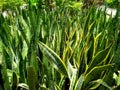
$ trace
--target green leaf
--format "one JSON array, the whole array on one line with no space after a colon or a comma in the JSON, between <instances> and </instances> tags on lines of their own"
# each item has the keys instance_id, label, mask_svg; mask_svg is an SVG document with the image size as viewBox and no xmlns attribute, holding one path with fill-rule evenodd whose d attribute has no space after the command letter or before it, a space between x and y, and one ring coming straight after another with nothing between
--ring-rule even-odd
<instances>
[{"instance_id":1,"label":"green leaf","mask_svg":"<svg viewBox=\"0 0 120 90\"><path fill-rule=\"evenodd\" d=\"M91 70L90 72L86 74L85 79L85 84L89 83L92 79L93 80L100 78L101 73L104 71L106 71L106 70L111 68L112 66L112 64L108 64L108 65L97 66L92 69Z\"/></svg>"},{"instance_id":2,"label":"green leaf","mask_svg":"<svg viewBox=\"0 0 120 90\"><path fill-rule=\"evenodd\" d=\"M93 87L89 88L93 90L96 89L100 84L106 87L110 90L113 90L110 86L101 79L97 79L99 80L92 81L91 84L98 83L94 85L96 86L91 86Z\"/></svg>"},{"instance_id":3,"label":"green leaf","mask_svg":"<svg viewBox=\"0 0 120 90\"><path fill-rule=\"evenodd\" d=\"M2 64L2 56L0 52L0 67Z\"/></svg>"},{"instance_id":4,"label":"green leaf","mask_svg":"<svg viewBox=\"0 0 120 90\"><path fill-rule=\"evenodd\" d=\"M76 86L75 84L75 89L73 90L81 90L82 84L83 86L84 79L84 75L82 74L77 81Z\"/></svg>"},{"instance_id":5,"label":"green leaf","mask_svg":"<svg viewBox=\"0 0 120 90\"><path fill-rule=\"evenodd\" d=\"M34 68L31 66L30 65L27 69L27 73L28 85L30 90L36 90L36 87L37 81Z\"/></svg>"},{"instance_id":6,"label":"green leaf","mask_svg":"<svg viewBox=\"0 0 120 90\"><path fill-rule=\"evenodd\" d=\"M69 79L72 79L73 74L74 76L74 71L73 67L69 61L68 59L67 61L67 65L68 75Z\"/></svg>"},{"instance_id":7,"label":"green leaf","mask_svg":"<svg viewBox=\"0 0 120 90\"><path fill-rule=\"evenodd\" d=\"M53 67L61 73L66 76L68 76L67 69L65 65L65 64L57 54L51 49L46 45L44 43L40 42L39 41L39 46L44 55L48 58L49 62L53 65Z\"/></svg>"},{"instance_id":8,"label":"green leaf","mask_svg":"<svg viewBox=\"0 0 120 90\"><path fill-rule=\"evenodd\" d=\"M116 0L104 0L108 3L112 3Z\"/></svg>"},{"instance_id":9,"label":"green leaf","mask_svg":"<svg viewBox=\"0 0 120 90\"><path fill-rule=\"evenodd\" d=\"M68 75L69 78L71 83L70 84L69 90L73 90L74 88L77 77L77 70L78 69L74 68L73 67L69 61L68 59L67 62Z\"/></svg>"},{"instance_id":10,"label":"green leaf","mask_svg":"<svg viewBox=\"0 0 120 90\"><path fill-rule=\"evenodd\" d=\"M70 85L69 90L73 90L74 88L77 77L77 70L75 69L73 69L73 74L71 79L70 77Z\"/></svg>"},{"instance_id":11,"label":"green leaf","mask_svg":"<svg viewBox=\"0 0 120 90\"><path fill-rule=\"evenodd\" d=\"M28 53L28 47L25 41L23 41L23 43L22 54L23 60L24 60Z\"/></svg>"},{"instance_id":12,"label":"green leaf","mask_svg":"<svg viewBox=\"0 0 120 90\"><path fill-rule=\"evenodd\" d=\"M109 55L112 48L112 44L113 45L112 43L110 46L105 49L98 52L94 57L92 61L89 66L89 70L88 71L94 67L95 66L96 66L102 62L105 62L107 59Z\"/></svg>"},{"instance_id":13,"label":"green leaf","mask_svg":"<svg viewBox=\"0 0 120 90\"><path fill-rule=\"evenodd\" d=\"M115 54L113 58L113 63L115 63L115 65L119 70L120 68L120 54L119 56L120 52L120 44L117 45L117 51L116 49Z\"/></svg>"},{"instance_id":14,"label":"green leaf","mask_svg":"<svg viewBox=\"0 0 120 90\"><path fill-rule=\"evenodd\" d=\"M13 73L12 87L12 90L17 90L18 81L18 77L16 73L14 72Z\"/></svg>"},{"instance_id":15,"label":"green leaf","mask_svg":"<svg viewBox=\"0 0 120 90\"><path fill-rule=\"evenodd\" d=\"M22 28L22 30L20 30L20 32L22 36L26 42L29 47L29 43L31 38L31 34L29 25L25 20L25 18L24 20L22 14L19 18L19 23Z\"/></svg>"},{"instance_id":16,"label":"green leaf","mask_svg":"<svg viewBox=\"0 0 120 90\"><path fill-rule=\"evenodd\" d=\"M59 87L56 83L55 85L57 89L57 90L61 90L60 85Z\"/></svg>"},{"instance_id":17,"label":"green leaf","mask_svg":"<svg viewBox=\"0 0 120 90\"><path fill-rule=\"evenodd\" d=\"M117 72L119 73L118 76L115 72L113 75L114 80L115 79L117 85L119 86L120 84L120 71Z\"/></svg>"},{"instance_id":18,"label":"green leaf","mask_svg":"<svg viewBox=\"0 0 120 90\"><path fill-rule=\"evenodd\" d=\"M3 82L4 86L4 89L7 90L11 90L9 80L7 73L7 70L5 62L2 66L2 68L0 68L0 69L2 76L1 76L4 83Z\"/></svg>"},{"instance_id":19,"label":"green leaf","mask_svg":"<svg viewBox=\"0 0 120 90\"><path fill-rule=\"evenodd\" d=\"M83 6L83 3L79 2L71 1L68 6L74 9L78 9Z\"/></svg>"},{"instance_id":20,"label":"green leaf","mask_svg":"<svg viewBox=\"0 0 120 90\"><path fill-rule=\"evenodd\" d=\"M120 72L118 70L119 74L116 81L117 81L117 85L119 86L120 84Z\"/></svg>"}]
</instances>

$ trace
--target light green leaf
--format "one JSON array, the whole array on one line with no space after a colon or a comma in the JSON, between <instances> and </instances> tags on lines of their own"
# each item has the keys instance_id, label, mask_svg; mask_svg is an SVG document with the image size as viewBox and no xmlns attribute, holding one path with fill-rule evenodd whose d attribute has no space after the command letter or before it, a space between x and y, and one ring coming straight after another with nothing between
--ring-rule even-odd
<instances>
[{"instance_id":1,"label":"light green leaf","mask_svg":"<svg viewBox=\"0 0 120 90\"><path fill-rule=\"evenodd\" d=\"M120 52L120 44L117 45L117 51L116 49L115 54L113 58L113 63L115 63L117 68L120 69L120 54L119 56Z\"/></svg>"},{"instance_id":2,"label":"light green leaf","mask_svg":"<svg viewBox=\"0 0 120 90\"><path fill-rule=\"evenodd\" d=\"M84 75L82 74L77 81L76 86L75 84L75 89L73 90L81 90L82 84L83 86L84 79Z\"/></svg>"},{"instance_id":3,"label":"light green leaf","mask_svg":"<svg viewBox=\"0 0 120 90\"><path fill-rule=\"evenodd\" d=\"M28 53L28 47L25 41L23 41L23 43L22 54L23 60L24 60Z\"/></svg>"},{"instance_id":4,"label":"light green leaf","mask_svg":"<svg viewBox=\"0 0 120 90\"><path fill-rule=\"evenodd\" d=\"M26 21L24 20L22 16L19 17L19 22L22 28L22 30L20 30L20 32L27 44L29 47L30 38L31 40L31 35L30 28Z\"/></svg>"},{"instance_id":5,"label":"light green leaf","mask_svg":"<svg viewBox=\"0 0 120 90\"><path fill-rule=\"evenodd\" d=\"M73 74L71 78L70 79L70 83L71 81L70 85L69 90L73 90L74 88L77 77L77 70L75 69L73 69Z\"/></svg>"},{"instance_id":6,"label":"light green leaf","mask_svg":"<svg viewBox=\"0 0 120 90\"><path fill-rule=\"evenodd\" d=\"M104 0L108 3L112 3L116 0Z\"/></svg>"},{"instance_id":7,"label":"light green leaf","mask_svg":"<svg viewBox=\"0 0 120 90\"><path fill-rule=\"evenodd\" d=\"M67 6L74 8L74 9L78 9L83 6L83 3L79 2L71 1L69 5Z\"/></svg>"},{"instance_id":8,"label":"light green leaf","mask_svg":"<svg viewBox=\"0 0 120 90\"><path fill-rule=\"evenodd\" d=\"M68 76L71 80L73 75L74 74L74 70L73 67L69 61L70 60L67 60L67 64Z\"/></svg>"},{"instance_id":9,"label":"light green leaf","mask_svg":"<svg viewBox=\"0 0 120 90\"><path fill-rule=\"evenodd\" d=\"M120 83L120 72L118 70L119 74L117 78L117 84L119 87Z\"/></svg>"},{"instance_id":10,"label":"light green leaf","mask_svg":"<svg viewBox=\"0 0 120 90\"><path fill-rule=\"evenodd\" d=\"M91 89L93 90L96 89L100 84L108 88L109 90L112 90L112 88L106 83L102 79L99 79L91 82L93 84L93 83L98 83L96 85L90 88ZM96 86L97 85L97 86Z\"/></svg>"},{"instance_id":11,"label":"light green leaf","mask_svg":"<svg viewBox=\"0 0 120 90\"><path fill-rule=\"evenodd\" d=\"M57 90L61 90L60 85L59 87L56 83L55 85L57 89Z\"/></svg>"}]
</instances>

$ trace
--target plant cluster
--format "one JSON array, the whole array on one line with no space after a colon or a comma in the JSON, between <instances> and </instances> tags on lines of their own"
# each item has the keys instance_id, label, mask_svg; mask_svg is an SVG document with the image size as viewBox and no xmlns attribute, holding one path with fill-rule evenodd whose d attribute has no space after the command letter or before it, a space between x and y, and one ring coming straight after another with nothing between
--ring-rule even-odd
<instances>
[{"instance_id":1,"label":"plant cluster","mask_svg":"<svg viewBox=\"0 0 120 90\"><path fill-rule=\"evenodd\" d=\"M93 5L86 9L83 9L83 0L76 1L74 0L48 0L50 1L44 0L27 0L22 4L26 6L21 6L21 4L17 4L17 6L7 11L8 16L5 17L1 10L0 19L0 90L111 90L115 89L115 90L119 89L120 81L120 76L119 72L120 68L120 55L119 57L120 49L120 19L118 13L120 12L118 7L117 15L113 18L111 16L107 17L105 10L98 9L95 5ZM7 9L5 7L4 11Z\"/></svg>"}]
</instances>

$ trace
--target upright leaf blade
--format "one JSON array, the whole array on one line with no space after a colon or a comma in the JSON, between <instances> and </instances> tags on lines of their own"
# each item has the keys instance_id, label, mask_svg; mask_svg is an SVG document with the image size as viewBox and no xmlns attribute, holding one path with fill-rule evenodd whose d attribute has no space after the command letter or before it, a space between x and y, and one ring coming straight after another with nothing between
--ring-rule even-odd
<instances>
[{"instance_id":1,"label":"upright leaf blade","mask_svg":"<svg viewBox=\"0 0 120 90\"><path fill-rule=\"evenodd\" d=\"M73 90L81 90L82 84L83 86L84 79L84 75L82 74L78 80L75 86L75 89Z\"/></svg>"},{"instance_id":2,"label":"upright leaf blade","mask_svg":"<svg viewBox=\"0 0 120 90\"><path fill-rule=\"evenodd\" d=\"M31 90L36 90L37 88L36 89L37 79L35 73L35 71L33 67L31 66L30 65L27 69L27 75L29 88Z\"/></svg>"},{"instance_id":3,"label":"upright leaf blade","mask_svg":"<svg viewBox=\"0 0 120 90\"><path fill-rule=\"evenodd\" d=\"M61 73L66 76L68 76L67 69L64 63L58 55L51 49L46 45L44 43L40 42L39 41L39 46L44 55L46 56L51 64L53 64L53 67Z\"/></svg>"},{"instance_id":4,"label":"upright leaf blade","mask_svg":"<svg viewBox=\"0 0 120 90\"><path fill-rule=\"evenodd\" d=\"M12 90L17 90L18 81L18 77L16 73L14 72L13 73L12 85Z\"/></svg>"}]
</instances>

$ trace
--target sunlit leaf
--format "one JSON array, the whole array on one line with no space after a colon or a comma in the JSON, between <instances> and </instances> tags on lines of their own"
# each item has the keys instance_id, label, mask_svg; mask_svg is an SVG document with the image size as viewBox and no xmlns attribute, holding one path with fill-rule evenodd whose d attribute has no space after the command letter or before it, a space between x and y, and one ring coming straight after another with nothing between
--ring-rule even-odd
<instances>
[{"instance_id":1,"label":"sunlit leaf","mask_svg":"<svg viewBox=\"0 0 120 90\"><path fill-rule=\"evenodd\" d=\"M82 74L77 81L76 86L75 84L75 89L73 90L81 90L82 84L83 86L84 79L84 75Z\"/></svg>"},{"instance_id":2,"label":"sunlit leaf","mask_svg":"<svg viewBox=\"0 0 120 90\"><path fill-rule=\"evenodd\" d=\"M18 86L19 87L26 90L29 90L29 86L27 84L23 83L19 83Z\"/></svg>"},{"instance_id":3,"label":"sunlit leaf","mask_svg":"<svg viewBox=\"0 0 120 90\"><path fill-rule=\"evenodd\" d=\"M91 83L97 83L99 85L95 86L97 85L91 87L90 89L93 90L97 88L100 84L106 87L110 90L113 90L110 86L101 79L97 79L99 80L92 81Z\"/></svg>"}]
</instances>

